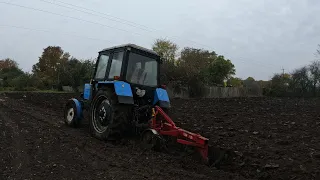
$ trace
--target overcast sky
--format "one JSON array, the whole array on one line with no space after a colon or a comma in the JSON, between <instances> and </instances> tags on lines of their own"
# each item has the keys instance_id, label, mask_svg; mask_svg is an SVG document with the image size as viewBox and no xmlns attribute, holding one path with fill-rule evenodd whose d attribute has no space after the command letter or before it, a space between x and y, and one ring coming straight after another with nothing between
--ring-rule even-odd
<instances>
[{"instance_id":1,"label":"overcast sky","mask_svg":"<svg viewBox=\"0 0 320 180\"><path fill-rule=\"evenodd\" d=\"M156 38L167 38L177 43L180 48L187 46L212 50L232 60L236 67L236 75L242 78L252 76L258 79L268 79L275 73L281 72L282 66L287 72L306 64L315 59L315 53L317 46L320 42L320 21L319 17L320 7L320 0L192 0L163 0L159 1L141 0L120 0L114 1L108 0L0 0L9 4L0 3L0 59L8 57L15 59L23 70L30 71L45 47L52 45L58 45L75 57L80 58L95 58L99 50L110 46L127 43L133 43L150 48ZM89 13L74 10L79 8L74 6L86 8L81 10ZM67 8L65 3L74 5ZM11 5L16 4L21 7ZM87 11L93 10L97 12Z\"/></svg>"}]
</instances>

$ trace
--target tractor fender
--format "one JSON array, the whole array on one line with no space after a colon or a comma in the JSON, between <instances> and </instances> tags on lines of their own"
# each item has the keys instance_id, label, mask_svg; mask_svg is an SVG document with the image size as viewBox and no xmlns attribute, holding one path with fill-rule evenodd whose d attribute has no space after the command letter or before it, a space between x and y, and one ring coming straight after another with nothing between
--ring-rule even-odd
<instances>
[{"instance_id":1,"label":"tractor fender","mask_svg":"<svg viewBox=\"0 0 320 180\"><path fill-rule=\"evenodd\" d=\"M122 81L102 81L98 83L101 84L113 84L114 89L115 93L116 94L118 98L118 102L124 104L134 104L133 94L131 88L130 84L126 82Z\"/></svg>"},{"instance_id":2,"label":"tractor fender","mask_svg":"<svg viewBox=\"0 0 320 180\"><path fill-rule=\"evenodd\" d=\"M118 96L124 96L133 97L133 96L130 84L126 82L122 81L115 81L114 83L114 87L115 91Z\"/></svg>"},{"instance_id":3,"label":"tractor fender","mask_svg":"<svg viewBox=\"0 0 320 180\"><path fill-rule=\"evenodd\" d=\"M154 105L158 104L160 107L165 108L169 108L170 106L170 102L168 94L166 90L161 88L157 88L155 91L154 99L153 103Z\"/></svg>"},{"instance_id":4,"label":"tractor fender","mask_svg":"<svg viewBox=\"0 0 320 180\"><path fill-rule=\"evenodd\" d=\"M82 114L83 116L82 111L82 106L79 100L78 100L74 98L70 99L73 101L76 106L77 113L76 114L78 120L81 120L82 118Z\"/></svg>"}]
</instances>

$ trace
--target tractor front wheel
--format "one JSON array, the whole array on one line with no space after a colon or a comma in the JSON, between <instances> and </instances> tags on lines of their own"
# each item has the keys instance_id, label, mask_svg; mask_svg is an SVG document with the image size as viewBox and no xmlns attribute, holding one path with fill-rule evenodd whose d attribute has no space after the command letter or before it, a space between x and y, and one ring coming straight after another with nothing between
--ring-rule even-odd
<instances>
[{"instance_id":1,"label":"tractor front wheel","mask_svg":"<svg viewBox=\"0 0 320 180\"><path fill-rule=\"evenodd\" d=\"M78 127L80 124L80 120L82 120L78 117L79 109L81 112L81 109L77 108L77 105L75 101L71 99L66 103L66 105L64 109L64 120L65 124L71 127Z\"/></svg>"},{"instance_id":2,"label":"tractor front wheel","mask_svg":"<svg viewBox=\"0 0 320 180\"><path fill-rule=\"evenodd\" d=\"M121 138L126 129L128 122L128 113L129 108L124 105L118 103L117 97L113 91L107 89L105 90L100 90L95 96L91 104L90 111L90 130L93 136L99 139L104 140L116 140Z\"/></svg>"}]
</instances>

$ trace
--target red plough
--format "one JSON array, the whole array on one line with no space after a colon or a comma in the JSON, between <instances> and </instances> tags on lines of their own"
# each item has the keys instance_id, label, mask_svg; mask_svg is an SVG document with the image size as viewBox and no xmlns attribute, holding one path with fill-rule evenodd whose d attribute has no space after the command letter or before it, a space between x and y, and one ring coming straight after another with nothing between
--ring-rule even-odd
<instances>
[{"instance_id":1,"label":"red plough","mask_svg":"<svg viewBox=\"0 0 320 180\"><path fill-rule=\"evenodd\" d=\"M184 144L182 145L192 146L196 148L199 152L203 159L206 163L211 165L215 163L212 158L214 157L210 155L214 152L209 152L208 143L208 139L204 137L199 134L193 133L186 130L180 128L176 126L172 119L158 106L156 106L153 111L153 116L150 128L156 130L159 135L175 137L177 139L177 143Z\"/></svg>"}]
</instances>

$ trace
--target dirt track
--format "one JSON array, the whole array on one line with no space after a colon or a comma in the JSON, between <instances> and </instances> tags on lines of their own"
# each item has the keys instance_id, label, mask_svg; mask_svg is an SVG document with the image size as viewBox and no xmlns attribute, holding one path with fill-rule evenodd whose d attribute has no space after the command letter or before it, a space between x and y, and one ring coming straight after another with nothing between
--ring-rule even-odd
<instances>
[{"instance_id":1,"label":"dirt track","mask_svg":"<svg viewBox=\"0 0 320 180\"><path fill-rule=\"evenodd\" d=\"M91 137L88 132L87 121L79 130L66 127L61 116L64 103L72 94L45 94L27 93L25 94L16 94L0 95L0 138L0 179L42 179L46 178L55 179L320 179L320 100L310 99L271 99L267 98L192 100L173 100L173 106L172 113L176 122L184 128L198 132L209 138L212 145L216 145L236 151L237 156L232 165L222 167L221 170L210 168L189 159L153 152L142 152L137 143L129 141L119 145L114 145L97 140Z\"/></svg>"}]
</instances>

